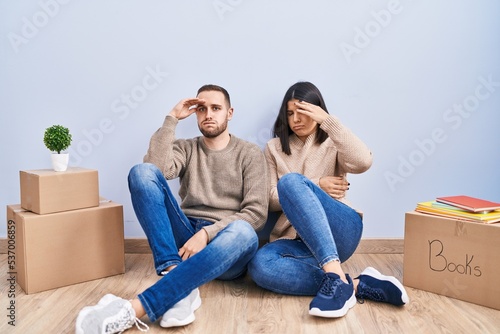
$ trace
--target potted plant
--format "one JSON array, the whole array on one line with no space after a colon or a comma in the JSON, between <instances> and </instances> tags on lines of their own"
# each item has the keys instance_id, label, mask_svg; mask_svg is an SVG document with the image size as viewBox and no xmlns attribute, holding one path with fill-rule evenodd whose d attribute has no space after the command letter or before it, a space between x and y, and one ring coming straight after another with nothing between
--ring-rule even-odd
<instances>
[{"instance_id":1,"label":"potted plant","mask_svg":"<svg viewBox=\"0 0 500 334\"><path fill-rule=\"evenodd\" d=\"M69 160L69 153L60 153L65 150L70 146L72 139L69 129L63 126L59 125L53 125L45 130L44 136L43 140L46 147L53 153L51 156L53 169L56 171L65 171L67 168Z\"/></svg>"}]
</instances>

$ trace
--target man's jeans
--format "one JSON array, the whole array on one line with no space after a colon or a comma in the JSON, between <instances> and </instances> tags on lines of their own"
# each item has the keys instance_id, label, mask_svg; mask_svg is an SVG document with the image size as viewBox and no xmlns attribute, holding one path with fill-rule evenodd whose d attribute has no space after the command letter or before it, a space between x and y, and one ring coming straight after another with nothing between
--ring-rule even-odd
<instances>
[{"instance_id":1,"label":"man's jeans","mask_svg":"<svg viewBox=\"0 0 500 334\"><path fill-rule=\"evenodd\" d=\"M189 218L182 212L161 171L153 164L145 163L134 166L130 171L128 180L133 206L137 217L146 235L153 254L155 268L158 275L170 265L177 265L177 267L164 276L156 283L138 296L151 321L158 319L171 307L186 296L194 289L214 279L231 280L245 273L247 264L257 251L258 245L258 238L252 226L247 222L240 220L231 223L214 237L204 249L183 262L177 251L190 238L203 227L213 223L199 219Z\"/></svg>"},{"instance_id":2,"label":"man's jeans","mask_svg":"<svg viewBox=\"0 0 500 334\"><path fill-rule=\"evenodd\" d=\"M278 183L278 193L283 212L297 232L299 238L294 240L280 239L270 243L261 248L249 264L249 273L259 286L278 293L297 295L316 295L324 276L323 265L334 260L346 261L354 252L358 245L362 234L362 219L357 212L345 204L334 199L303 175L295 173L290 173L282 177Z\"/></svg>"}]
</instances>

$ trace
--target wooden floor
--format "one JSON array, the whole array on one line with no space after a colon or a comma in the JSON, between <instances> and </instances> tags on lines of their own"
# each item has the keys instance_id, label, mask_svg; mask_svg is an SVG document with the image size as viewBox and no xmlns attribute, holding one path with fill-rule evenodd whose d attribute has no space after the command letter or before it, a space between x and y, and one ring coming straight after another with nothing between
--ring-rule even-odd
<instances>
[{"instance_id":1,"label":"wooden floor","mask_svg":"<svg viewBox=\"0 0 500 334\"><path fill-rule=\"evenodd\" d=\"M196 313L196 321L192 324L178 329L162 329L158 322L151 324L148 320L144 319L151 328L149 333L330 333L500 333L500 311L410 288L406 288L411 301L408 305L400 308L389 305L367 301L363 304L357 304L345 317L338 319L326 319L309 316L307 311L311 297L302 297L278 295L259 288L247 278L238 281L230 282L215 281L201 287L202 305ZM136 294L154 283L159 278L154 274L151 254L126 254L126 274L88 282L45 292L25 296L18 286L15 299L16 305L16 327L8 326L7 309L9 300L6 294L8 289L6 261L6 254L0 254L0 263L3 275L0 282L1 296L0 333L21 333L25 334L52 333L74 333L75 319L80 309L85 306L95 304L105 293L112 293L125 298L133 298ZM390 274L402 279L403 254L355 254L344 266L345 271L356 277L368 264L377 268L383 273ZM141 333L136 329L130 329L126 333Z\"/></svg>"}]
</instances>

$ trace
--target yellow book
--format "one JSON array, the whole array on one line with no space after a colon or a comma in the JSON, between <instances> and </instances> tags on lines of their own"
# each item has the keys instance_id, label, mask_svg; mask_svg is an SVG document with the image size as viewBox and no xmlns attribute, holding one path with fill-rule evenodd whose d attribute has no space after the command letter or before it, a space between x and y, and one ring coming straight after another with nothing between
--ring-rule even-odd
<instances>
[{"instance_id":1,"label":"yellow book","mask_svg":"<svg viewBox=\"0 0 500 334\"><path fill-rule=\"evenodd\" d=\"M427 201L418 203L415 211L446 217L452 218L456 218L462 220L473 222L490 223L495 223L500 222L500 210L497 210L485 213L475 213L464 210L448 205L434 201Z\"/></svg>"}]
</instances>

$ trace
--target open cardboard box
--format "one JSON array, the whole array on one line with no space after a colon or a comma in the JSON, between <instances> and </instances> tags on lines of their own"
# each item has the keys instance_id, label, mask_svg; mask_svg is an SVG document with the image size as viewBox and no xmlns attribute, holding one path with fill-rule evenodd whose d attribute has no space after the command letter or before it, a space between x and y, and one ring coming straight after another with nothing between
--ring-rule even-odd
<instances>
[{"instance_id":1,"label":"open cardboard box","mask_svg":"<svg viewBox=\"0 0 500 334\"><path fill-rule=\"evenodd\" d=\"M404 285L466 301L500 310L500 224L486 224L476 223L415 212L406 212L405 221L404 258L404 266L403 281Z\"/></svg>"}]
</instances>

